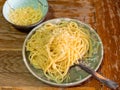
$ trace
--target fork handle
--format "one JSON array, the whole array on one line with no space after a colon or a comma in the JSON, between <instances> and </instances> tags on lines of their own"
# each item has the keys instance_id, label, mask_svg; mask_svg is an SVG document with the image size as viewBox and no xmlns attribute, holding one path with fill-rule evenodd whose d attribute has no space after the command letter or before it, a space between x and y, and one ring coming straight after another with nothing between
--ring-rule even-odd
<instances>
[{"instance_id":1,"label":"fork handle","mask_svg":"<svg viewBox=\"0 0 120 90\"><path fill-rule=\"evenodd\" d=\"M87 73L91 74L98 80L103 83L107 86L112 89L117 89L119 86L117 83L111 80L104 77L95 71L80 63L81 64L77 64L77 66L78 66L82 69L86 71Z\"/></svg>"}]
</instances>

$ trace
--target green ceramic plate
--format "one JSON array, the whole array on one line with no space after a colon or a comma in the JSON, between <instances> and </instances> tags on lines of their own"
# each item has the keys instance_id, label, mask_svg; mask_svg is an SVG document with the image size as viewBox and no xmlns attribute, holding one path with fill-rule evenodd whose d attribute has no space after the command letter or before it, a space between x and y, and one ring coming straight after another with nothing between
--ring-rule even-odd
<instances>
[{"instance_id":1,"label":"green ceramic plate","mask_svg":"<svg viewBox=\"0 0 120 90\"><path fill-rule=\"evenodd\" d=\"M63 83L59 84L49 80L45 77L42 70L35 69L30 63L28 59L28 56L29 52L27 52L25 47L26 45L27 40L33 35L36 30L46 23L50 22L53 23L57 24L58 23L62 21L62 20L69 21L74 21L78 23L78 25L80 25L82 27L86 28L88 30L93 41L95 41L95 43L92 42L93 51L94 51L93 55L90 59L89 57L88 59L83 61L82 63L85 64L96 71L99 67L102 61L103 57L103 45L100 38L96 32L96 31L92 29L89 25L83 23L78 20L66 18L59 18L57 19L53 19L45 22L39 25L30 32L26 38L23 45L23 49L22 53L23 55L23 59L25 63L25 64L30 72L37 78L42 81L48 84L57 86L61 86L65 87L68 86L72 86L77 85L85 81L89 78L90 78L91 75L87 73L83 70L79 69L81 68L76 67L72 67L69 71L70 79L64 81Z\"/></svg>"}]
</instances>

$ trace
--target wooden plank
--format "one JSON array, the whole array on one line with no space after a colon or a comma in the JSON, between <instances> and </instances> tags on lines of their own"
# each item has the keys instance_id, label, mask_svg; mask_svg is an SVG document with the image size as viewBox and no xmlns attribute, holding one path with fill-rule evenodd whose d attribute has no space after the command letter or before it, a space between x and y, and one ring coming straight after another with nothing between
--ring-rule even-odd
<instances>
[{"instance_id":1,"label":"wooden plank","mask_svg":"<svg viewBox=\"0 0 120 90\"><path fill-rule=\"evenodd\" d=\"M106 3L113 3L114 0L107 1L103 1L103 0L102 1L96 0L97 2L95 3L98 3L94 6L96 6L96 11L101 11L96 13L97 25L98 32L102 39L104 47L104 51L105 51L104 53L105 57L104 55L104 60L103 64L102 71L106 76L113 78L112 73L114 76L115 77L116 77L115 73L118 74L116 73L120 73L119 68L120 70L120 65L118 65L120 62L119 58L120 59L119 53L120 51L120 28L117 27L120 25L120 23L119 19L115 19L115 22L112 21L114 21L112 17L109 15L111 15L109 7L110 6ZM112 16L118 17L120 18L119 14L117 12L115 13L116 12L112 13L114 15ZM110 8L111 6L111 10L113 6L114 5L110 4L111 5ZM99 19L102 17L104 19ZM99 4L100 6L97 5ZM108 72L110 73L107 73Z\"/></svg>"},{"instance_id":2,"label":"wooden plank","mask_svg":"<svg viewBox=\"0 0 120 90\"><path fill-rule=\"evenodd\" d=\"M47 86L49 85L45 84L33 76L32 74L28 73L0 73L0 86L11 86L15 87L24 86L31 86L35 87L42 86ZM98 88L99 87L100 88L101 87L99 83L100 82L95 81L97 80L91 79L85 82L80 85L77 86L84 87L94 87ZM95 85L97 86L94 86Z\"/></svg>"},{"instance_id":3,"label":"wooden plank","mask_svg":"<svg viewBox=\"0 0 120 90\"><path fill-rule=\"evenodd\" d=\"M12 73L8 72L10 73L0 73L0 86L6 86L17 87L26 86L39 87L39 86L43 87L46 86L44 87L49 86L51 85L48 85L42 82L36 78L30 73ZM102 88L101 83L100 83L96 80L93 78L90 79L83 83L79 85L76 86L79 87L89 87L100 88L98 89Z\"/></svg>"},{"instance_id":4,"label":"wooden plank","mask_svg":"<svg viewBox=\"0 0 120 90\"><path fill-rule=\"evenodd\" d=\"M71 88L66 88L63 90L98 90L93 87L73 87Z\"/></svg>"},{"instance_id":5,"label":"wooden plank","mask_svg":"<svg viewBox=\"0 0 120 90\"><path fill-rule=\"evenodd\" d=\"M21 34L13 34L15 33L11 34L10 33L6 34L1 34L0 32L0 50L16 50L14 49L21 50L22 49L23 43L26 36L27 35Z\"/></svg>"},{"instance_id":6,"label":"wooden plank","mask_svg":"<svg viewBox=\"0 0 120 90\"><path fill-rule=\"evenodd\" d=\"M93 26L95 25L94 14L95 11L93 5L91 4L93 3L88 0L83 0L85 1L79 0L72 1L68 2L67 0L60 0L59 2L55 0L48 0L50 8L49 10L53 13L49 14L54 18L65 17L77 19L89 24L91 24Z\"/></svg>"},{"instance_id":7,"label":"wooden plank","mask_svg":"<svg viewBox=\"0 0 120 90\"><path fill-rule=\"evenodd\" d=\"M60 88L55 87L57 88L54 87L1 87L0 90L63 90Z\"/></svg>"},{"instance_id":8,"label":"wooden plank","mask_svg":"<svg viewBox=\"0 0 120 90\"><path fill-rule=\"evenodd\" d=\"M33 76L32 74L28 73L0 73L0 86L15 86L13 87L18 86L37 86L35 87L40 86L47 86L47 84L42 83L42 82Z\"/></svg>"},{"instance_id":9,"label":"wooden plank","mask_svg":"<svg viewBox=\"0 0 120 90\"><path fill-rule=\"evenodd\" d=\"M68 88L64 89L56 87L1 87L0 90L74 90L72 89L77 90L97 90L93 87L76 87Z\"/></svg>"},{"instance_id":10,"label":"wooden plank","mask_svg":"<svg viewBox=\"0 0 120 90\"><path fill-rule=\"evenodd\" d=\"M120 50L120 27L119 29L120 21L120 15L119 10L120 6L117 4L120 3L120 1L118 0L116 0L116 2L113 0L94 0L95 9L96 13L96 24L97 22L96 26L98 33L100 36L103 42L104 48L104 59L102 65L101 73L105 76L115 81L120 85L120 63L119 65L120 61L120 54L119 56ZM103 87L103 90L108 89L106 90L110 90L110 89Z\"/></svg>"},{"instance_id":11,"label":"wooden plank","mask_svg":"<svg viewBox=\"0 0 120 90\"><path fill-rule=\"evenodd\" d=\"M0 73L4 72L8 72L19 73L28 72L28 71L23 61L22 54L22 52L20 51L0 51Z\"/></svg>"}]
</instances>

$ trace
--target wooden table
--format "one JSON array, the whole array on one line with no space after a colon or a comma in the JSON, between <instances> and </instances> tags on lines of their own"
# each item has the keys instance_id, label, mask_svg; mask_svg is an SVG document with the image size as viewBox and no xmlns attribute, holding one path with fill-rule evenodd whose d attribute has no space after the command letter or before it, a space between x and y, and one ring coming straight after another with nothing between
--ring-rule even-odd
<instances>
[{"instance_id":1,"label":"wooden table","mask_svg":"<svg viewBox=\"0 0 120 90\"><path fill-rule=\"evenodd\" d=\"M49 11L46 20L59 17L67 17L77 19L91 25L98 33L102 40L104 47L104 58L101 66L98 71L98 72L111 79L119 83L120 86L120 35L120 0L48 0L49 6ZM92 77L82 84L75 87L63 88L50 86L43 83L30 74L26 67L25 66L22 57L22 52L21 54L23 42L27 34L27 33L20 32L20 31L16 29L3 18L2 11L2 7L5 1L6 0L0 0L0 51L0 90L111 90L102 84ZM117 89L120 90L120 88Z\"/></svg>"}]
</instances>

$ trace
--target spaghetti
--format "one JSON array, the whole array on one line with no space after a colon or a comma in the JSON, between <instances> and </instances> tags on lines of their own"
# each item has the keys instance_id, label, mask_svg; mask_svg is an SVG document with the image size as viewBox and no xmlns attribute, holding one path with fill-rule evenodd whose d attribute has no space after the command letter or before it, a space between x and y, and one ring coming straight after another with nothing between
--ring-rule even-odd
<instances>
[{"instance_id":1,"label":"spaghetti","mask_svg":"<svg viewBox=\"0 0 120 90\"><path fill-rule=\"evenodd\" d=\"M47 23L37 30L36 31L34 35L28 40L26 47L27 51L29 51L30 52L29 57L30 62L34 67L38 69L42 69L44 73L47 78L56 82L59 83L63 82L66 78L69 68L76 63L78 63L78 59L82 59L89 56L90 50L90 38L89 34L86 33L87 30L82 27L79 26L76 22L72 21L66 22L68 21L63 21L57 24Z\"/></svg>"},{"instance_id":2,"label":"spaghetti","mask_svg":"<svg viewBox=\"0 0 120 90\"><path fill-rule=\"evenodd\" d=\"M19 25L25 25L23 26L27 25L30 25L38 22L42 17L42 11L41 13L40 8L36 9L33 9L35 8L28 6L30 7L26 7L15 9L16 10L11 10L9 14L9 17L12 23Z\"/></svg>"}]
</instances>

